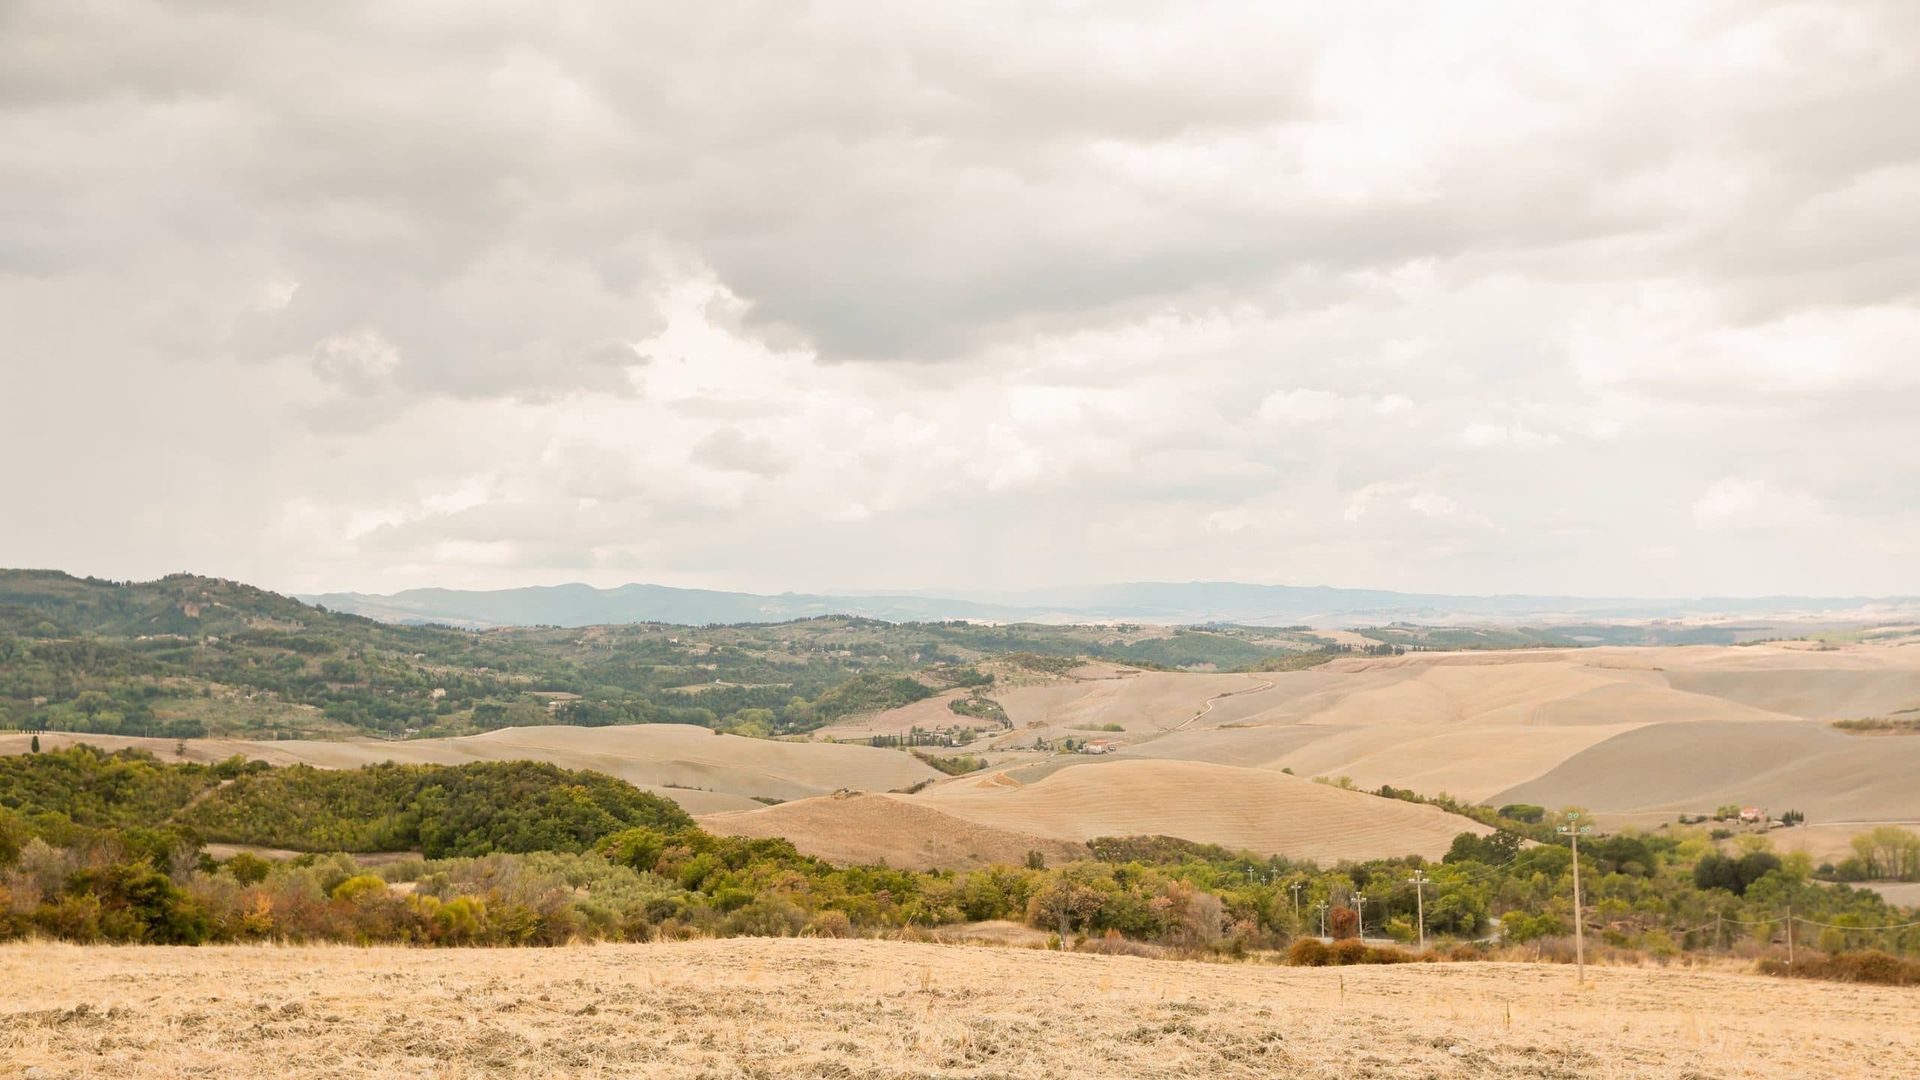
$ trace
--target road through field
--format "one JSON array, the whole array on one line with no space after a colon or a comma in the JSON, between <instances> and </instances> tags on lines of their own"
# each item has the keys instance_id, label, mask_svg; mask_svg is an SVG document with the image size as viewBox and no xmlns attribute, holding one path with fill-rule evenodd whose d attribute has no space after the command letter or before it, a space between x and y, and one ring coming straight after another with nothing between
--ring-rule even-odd
<instances>
[{"instance_id":1,"label":"road through field","mask_svg":"<svg viewBox=\"0 0 1920 1080\"><path fill-rule=\"evenodd\" d=\"M1168 731L1180 731L1186 729L1212 711L1216 703L1226 698L1265 691L1273 688L1276 684L1273 680L1260 678L1256 676L1250 676L1260 685L1214 694L1205 700L1197 713Z\"/></svg>"}]
</instances>

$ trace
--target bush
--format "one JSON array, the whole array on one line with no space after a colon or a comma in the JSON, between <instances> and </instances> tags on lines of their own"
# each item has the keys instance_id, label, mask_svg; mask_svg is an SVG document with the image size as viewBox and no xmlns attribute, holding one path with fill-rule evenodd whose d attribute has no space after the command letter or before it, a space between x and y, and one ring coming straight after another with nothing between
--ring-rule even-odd
<instances>
[{"instance_id":1,"label":"bush","mask_svg":"<svg viewBox=\"0 0 1920 1080\"><path fill-rule=\"evenodd\" d=\"M332 889L330 894L333 899L356 903L386 896L388 891L386 882L381 878L372 874L362 874L344 880Z\"/></svg>"},{"instance_id":2,"label":"bush","mask_svg":"<svg viewBox=\"0 0 1920 1080\"><path fill-rule=\"evenodd\" d=\"M1301 938L1293 943L1288 954L1288 963L1297 966L1327 966L1331 961L1331 951L1325 943L1316 938Z\"/></svg>"},{"instance_id":3,"label":"bush","mask_svg":"<svg viewBox=\"0 0 1920 1080\"><path fill-rule=\"evenodd\" d=\"M1338 965L1349 965L1366 962L1371 948L1357 938L1347 938L1335 942L1330 950L1332 962Z\"/></svg>"},{"instance_id":4,"label":"bush","mask_svg":"<svg viewBox=\"0 0 1920 1080\"><path fill-rule=\"evenodd\" d=\"M257 884L266 878L273 868L273 864L267 860L247 852L240 852L225 861L223 867L236 881L243 885Z\"/></svg>"},{"instance_id":5,"label":"bush","mask_svg":"<svg viewBox=\"0 0 1920 1080\"><path fill-rule=\"evenodd\" d=\"M1822 957L1817 955L1798 959L1790 968L1785 960L1775 957L1762 959L1757 966L1762 974L1897 986L1920 986L1920 962L1909 961L1877 950L1865 950Z\"/></svg>"}]
</instances>

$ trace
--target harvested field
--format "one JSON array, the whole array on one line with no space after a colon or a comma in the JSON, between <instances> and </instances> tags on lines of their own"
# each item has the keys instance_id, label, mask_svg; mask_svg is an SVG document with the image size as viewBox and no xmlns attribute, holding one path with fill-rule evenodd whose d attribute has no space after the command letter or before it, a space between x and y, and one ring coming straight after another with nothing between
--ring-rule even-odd
<instances>
[{"instance_id":1,"label":"harvested field","mask_svg":"<svg viewBox=\"0 0 1920 1080\"><path fill-rule=\"evenodd\" d=\"M1223 676L1153 673L1154 683L1061 684L1018 691L1019 715L1087 724L1122 723L1124 751L1103 765L1134 759L1184 760L1352 779L1357 788L1393 786L1481 801L1587 806L1613 821L1647 825L1731 803L1802 809L1815 821L1871 822L1920 818L1920 787L1913 784L1920 744L1887 750L1827 729L1823 717L1894 713L1920 706L1920 648L1789 642L1741 647L1608 648L1412 654L1337 660L1312 670L1261 675L1266 683L1220 699L1196 720L1193 703L1220 691ZM1079 763L1056 759L1012 772L1029 783Z\"/></svg>"},{"instance_id":2,"label":"harvested field","mask_svg":"<svg viewBox=\"0 0 1920 1080\"><path fill-rule=\"evenodd\" d=\"M1180 761L1123 760L1063 768L1029 785L1001 773L970 776L929 789L915 799L950 815L988 826L1079 842L1099 837L1159 834L1255 852L1328 862L1416 854L1438 859L1458 833L1491 831L1470 820L1429 807L1335 788L1273 771Z\"/></svg>"},{"instance_id":3,"label":"harvested field","mask_svg":"<svg viewBox=\"0 0 1920 1080\"><path fill-rule=\"evenodd\" d=\"M591 1077L1273 1077L1888 1077L1920 1074L1920 997L1909 991L1681 970L1593 969L1583 992L1564 966L1477 964L1307 969L1049 953L1032 950L863 941L739 939L653 945L446 951L334 947L109 948L35 944L0 947L0 976L11 989L0 1027L11 1075L120 1077Z\"/></svg>"},{"instance_id":4,"label":"harvested field","mask_svg":"<svg viewBox=\"0 0 1920 1080\"><path fill-rule=\"evenodd\" d=\"M1142 673L1018 688L991 695L1002 704L1017 731L1034 728L1071 732L1083 724L1117 724L1130 734L1155 734L1178 727L1206 708L1210 697L1255 689L1271 679L1243 674L1194 674L1163 672Z\"/></svg>"},{"instance_id":5,"label":"harvested field","mask_svg":"<svg viewBox=\"0 0 1920 1080\"><path fill-rule=\"evenodd\" d=\"M1627 732L1575 755L1537 779L1498 794L1497 801L1585 806L1600 813L1696 811L1727 804L1802 809L1815 825L1822 821L1864 822L1920 819L1920 741L1901 739L1864 739L1846 735L1816 721L1753 723L1659 724Z\"/></svg>"},{"instance_id":6,"label":"harvested field","mask_svg":"<svg viewBox=\"0 0 1920 1080\"><path fill-rule=\"evenodd\" d=\"M928 732L951 728L968 727L980 730L999 730L1000 726L996 721L964 716L953 711L950 703L967 695L966 690L948 692L903 706L862 717L851 718L823 728L815 733L817 737L830 740L862 740L877 735L902 735L915 728Z\"/></svg>"},{"instance_id":7,"label":"harvested field","mask_svg":"<svg viewBox=\"0 0 1920 1080\"><path fill-rule=\"evenodd\" d=\"M745 812L706 815L698 820L702 828L724 835L789 838L802 852L842 864L884 864L907 869L970 868L997 864L1020 865L1030 851L1039 850L1051 863L1091 857L1085 844L977 823L942 812L912 797L875 794L818 797Z\"/></svg>"}]
</instances>

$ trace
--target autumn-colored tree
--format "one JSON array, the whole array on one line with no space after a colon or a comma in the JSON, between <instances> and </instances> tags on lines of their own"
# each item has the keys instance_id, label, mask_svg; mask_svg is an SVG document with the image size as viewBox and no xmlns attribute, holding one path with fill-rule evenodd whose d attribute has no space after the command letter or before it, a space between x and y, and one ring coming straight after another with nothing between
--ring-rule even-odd
<instances>
[{"instance_id":1,"label":"autumn-colored tree","mask_svg":"<svg viewBox=\"0 0 1920 1080\"><path fill-rule=\"evenodd\" d=\"M1328 915L1328 925L1331 936L1337 940L1355 938L1359 935L1359 915L1354 909L1344 906L1332 908Z\"/></svg>"}]
</instances>

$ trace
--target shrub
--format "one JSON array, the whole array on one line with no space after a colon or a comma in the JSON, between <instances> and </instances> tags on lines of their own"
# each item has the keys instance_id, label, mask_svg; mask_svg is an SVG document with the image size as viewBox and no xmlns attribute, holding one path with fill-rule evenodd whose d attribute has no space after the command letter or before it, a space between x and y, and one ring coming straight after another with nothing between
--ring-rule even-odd
<instances>
[{"instance_id":1,"label":"shrub","mask_svg":"<svg viewBox=\"0 0 1920 1080\"><path fill-rule=\"evenodd\" d=\"M1328 946L1317 938L1301 938L1293 943L1288 954L1288 963L1297 966L1327 966L1331 961L1331 951Z\"/></svg>"},{"instance_id":2,"label":"shrub","mask_svg":"<svg viewBox=\"0 0 1920 1080\"><path fill-rule=\"evenodd\" d=\"M1763 974L1898 986L1920 986L1920 962L1908 961L1875 949L1821 957L1816 955L1797 960L1790 968L1785 960L1775 957L1765 958L1758 962L1758 970Z\"/></svg>"},{"instance_id":3,"label":"shrub","mask_svg":"<svg viewBox=\"0 0 1920 1080\"><path fill-rule=\"evenodd\" d=\"M386 882L381 878L372 874L361 874L346 879L332 889L330 894L333 899L356 903L372 898L384 897L388 891Z\"/></svg>"},{"instance_id":4,"label":"shrub","mask_svg":"<svg viewBox=\"0 0 1920 1080\"><path fill-rule=\"evenodd\" d=\"M829 908L816 914L805 930L814 936L833 938L844 938L853 936L852 922L845 912Z\"/></svg>"},{"instance_id":5,"label":"shrub","mask_svg":"<svg viewBox=\"0 0 1920 1080\"><path fill-rule=\"evenodd\" d=\"M1371 948L1357 938L1347 938L1335 942L1330 950L1332 962L1338 965L1349 965L1366 962Z\"/></svg>"},{"instance_id":6,"label":"shrub","mask_svg":"<svg viewBox=\"0 0 1920 1080\"><path fill-rule=\"evenodd\" d=\"M247 852L240 852L225 861L223 867L236 881L243 885L256 884L265 879L274 866L270 861Z\"/></svg>"}]
</instances>

